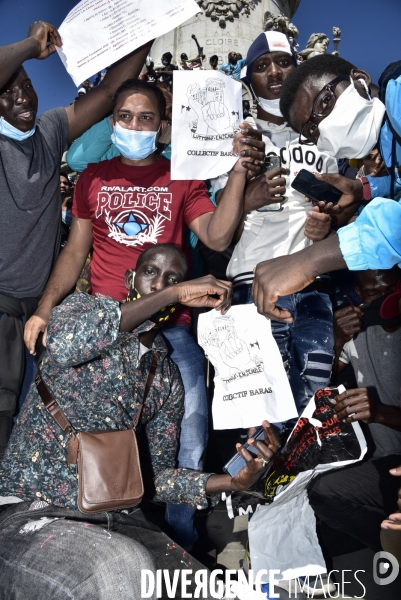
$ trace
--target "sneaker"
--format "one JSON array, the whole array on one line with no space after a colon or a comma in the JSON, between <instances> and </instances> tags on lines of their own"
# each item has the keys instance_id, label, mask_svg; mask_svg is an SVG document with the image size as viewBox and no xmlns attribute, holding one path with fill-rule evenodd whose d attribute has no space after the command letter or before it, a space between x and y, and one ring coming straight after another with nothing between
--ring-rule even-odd
<instances>
[{"instance_id":1,"label":"sneaker","mask_svg":"<svg viewBox=\"0 0 401 600\"><path fill-rule=\"evenodd\" d=\"M302 576L296 579L286 580L280 580L274 585L292 594L304 592L311 598L318 597L323 595L327 598L332 593L336 593L336 586L331 582L326 574L322 574L322 575L306 577Z\"/></svg>"}]
</instances>

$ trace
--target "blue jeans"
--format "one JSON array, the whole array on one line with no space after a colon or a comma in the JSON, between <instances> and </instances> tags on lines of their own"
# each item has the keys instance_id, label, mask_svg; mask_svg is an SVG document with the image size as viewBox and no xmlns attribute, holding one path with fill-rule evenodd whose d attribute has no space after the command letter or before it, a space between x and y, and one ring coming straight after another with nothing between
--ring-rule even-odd
<instances>
[{"instance_id":1,"label":"blue jeans","mask_svg":"<svg viewBox=\"0 0 401 600\"><path fill-rule=\"evenodd\" d=\"M202 458L207 443L208 431L208 410L204 374L204 355L196 343L188 327L183 325L171 325L163 328L162 332L169 348L169 355L179 368L185 389L185 410L181 426L178 459L178 467L184 467L196 470L201 470L203 466ZM180 545L186 547L194 543L198 537L194 522L195 510L185 505L167 504L165 519L171 529L171 535Z\"/></svg>"},{"instance_id":2,"label":"blue jeans","mask_svg":"<svg viewBox=\"0 0 401 600\"><path fill-rule=\"evenodd\" d=\"M331 373L334 356L334 339L332 307L329 294L325 292L315 290L301 292L287 296L281 297L277 303L280 307L288 309L293 317L293 323L285 323L271 320L272 333L278 345L289 380L299 415L316 391L330 384ZM233 304L248 304L254 302L251 293L251 285L237 286L234 292Z\"/></svg>"}]
</instances>

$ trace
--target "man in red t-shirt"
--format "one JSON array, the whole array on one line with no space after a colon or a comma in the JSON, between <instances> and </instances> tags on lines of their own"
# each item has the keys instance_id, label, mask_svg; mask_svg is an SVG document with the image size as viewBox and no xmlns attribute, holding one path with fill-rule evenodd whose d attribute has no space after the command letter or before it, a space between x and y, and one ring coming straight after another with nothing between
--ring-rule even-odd
<instances>
[{"instance_id":1,"label":"man in red t-shirt","mask_svg":"<svg viewBox=\"0 0 401 600\"><path fill-rule=\"evenodd\" d=\"M166 126L164 118L165 100L159 89L151 84L138 80L128 80L116 91L113 115L114 127L112 140L122 155L109 161L89 165L80 177L76 188L72 212L73 216L69 239L54 268L37 311L25 326L25 343L32 354L39 331L45 331L51 310L74 287L91 247L93 247L90 280L93 294L99 292L118 300L125 300L126 292L122 284L126 268L132 268L143 249L159 243L172 243L182 250L184 246L183 230L187 227L200 238L205 245L217 251L223 251L230 243L243 211L243 196L248 173L257 173L264 159L264 146L259 133L245 124L234 140L235 148L240 157L232 169L218 207L212 206L204 181L172 181L170 177L170 163L156 153L156 142ZM189 332L190 314L180 313L172 325L163 331L172 349L171 357L179 366L185 389L185 414L182 422L178 463L182 467L200 469L202 457L207 438L207 407L203 376L203 356ZM193 510L183 506L167 505L167 519L174 531L176 541L185 546L194 542L197 536L193 524Z\"/></svg>"}]
</instances>

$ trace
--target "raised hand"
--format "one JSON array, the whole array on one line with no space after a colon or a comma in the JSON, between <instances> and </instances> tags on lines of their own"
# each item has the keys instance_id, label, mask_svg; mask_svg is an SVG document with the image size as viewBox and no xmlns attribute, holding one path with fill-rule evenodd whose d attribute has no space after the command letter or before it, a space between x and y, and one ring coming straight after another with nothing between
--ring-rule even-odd
<instances>
[{"instance_id":1,"label":"raised hand","mask_svg":"<svg viewBox=\"0 0 401 600\"><path fill-rule=\"evenodd\" d=\"M217 133L218 135L227 131L232 131L232 127L230 115L228 108L221 102L215 101L210 102L202 107L202 112L203 118L208 127Z\"/></svg>"},{"instance_id":2,"label":"raised hand","mask_svg":"<svg viewBox=\"0 0 401 600\"><path fill-rule=\"evenodd\" d=\"M233 154L238 154L240 157L233 168L234 172L242 173L247 172L247 177L253 177L261 171L261 167L265 159L265 145L262 139L262 134L258 130L254 129L247 123L240 124L240 131L235 136L233 142Z\"/></svg>"},{"instance_id":3,"label":"raised hand","mask_svg":"<svg viewBox=\"0 0 401 600\"><path fill-rule=\"evenodd\" d=\"M62 40L56 28L51 24L41 21L36 21L29 27L28 36L36 39L38 43L38 54L36 58L41 60L46 58L56 51L56 47L62 47Z\"/></svg>"},{"instance_id":4,"label":"raised hand","mask_svg":"<svg viewBox=\"0 0 401 600\"><path fill-rule=\"evenodd\" d=\"M240 371L244 370L254 365L251 360L249 349L246 343L238 338L227 338L222 344L219 351L223 362L231 368L234 368Z\"/></svg>"}]
</instances>

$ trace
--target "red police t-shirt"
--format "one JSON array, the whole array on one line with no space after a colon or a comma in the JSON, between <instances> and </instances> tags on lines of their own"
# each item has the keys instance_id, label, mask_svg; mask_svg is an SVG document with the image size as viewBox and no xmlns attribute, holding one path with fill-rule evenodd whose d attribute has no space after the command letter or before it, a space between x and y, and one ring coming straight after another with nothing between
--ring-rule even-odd
<instances>
[{"instance_id":1,"label":"red police t-shirt","mask_svg":"<svg viewBox=\"0 0 401 600\"><path fill-rule=\"evenodd\" d=\"M124 285L124 277L126 269L135 269L137 260L142 251L157 244L170 243L184 251L184 231L193 220L202 215L214 211L214 207L210 200L205 183L201 181L186 181L170 180L170 162L162 157L152 165L137 167L123 164L118 157L107 161L88 165L79 178L75 191L72 212L73 217L92 220L93 249L90 280L92 293L102 293L120 301L126 299L127 291ZM189 311L185 310L173 322L190 325Z\"/></svg>"}]
</instances>

